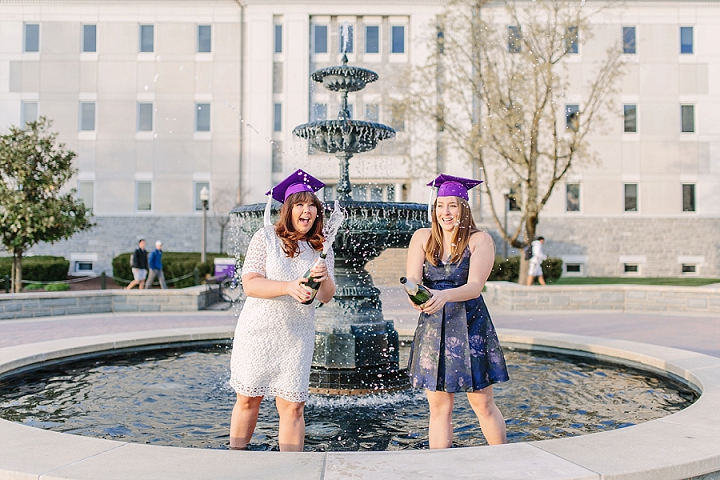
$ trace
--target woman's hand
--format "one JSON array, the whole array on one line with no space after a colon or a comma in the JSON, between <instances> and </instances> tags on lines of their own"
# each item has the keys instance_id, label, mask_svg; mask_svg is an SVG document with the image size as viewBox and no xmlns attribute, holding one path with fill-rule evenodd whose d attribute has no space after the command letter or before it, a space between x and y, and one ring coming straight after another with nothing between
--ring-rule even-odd
<instances>
[{"instance_id":1,"label":"woman's hand","mask_svg":"<svg viewBox=\"0 0 720 480\"><path fill-rule=\"evenodd\" d=\"M319 265L315 265L311 270L311 274L314 280L318 282L322 282L328 278L328 273L327 264L322 261Z\"/></svg>"},{"instance_id":2,"label":"woman's hand","mask_svg":"<svg viewBox=\"0 0 720 480\"><path fill-rule=\"evenodd\" d=\"M410 305L415 309L421 312L423 311L423 309L421 305L418 305L411 300L409 296L407 296L407 299Z\"/></svg>"},{"instance_id":3,"label":"woman's hand","mask_svg":"<svg viewBox=\"0 0 720 480\"><path fill-rule=\"evenodd\" d=\"M304 278L302 278L292 281L286 282L286 294L297 300L300 304L310 299L311 293L303 284L308 280Z\"/></svg>"},{"instance_id":4,"label":"woman's hand","mask_svg":"<svg viewBox=\"0 0 720 480\"><path fill-rule=\"evenodd\" d=\"M420 310L424 313L431 315L441 310L449 300L449 293L445 290L432 290L431 288L430 292L434 295L426 302L420 306Z\"/></svg>"}]
</instances>

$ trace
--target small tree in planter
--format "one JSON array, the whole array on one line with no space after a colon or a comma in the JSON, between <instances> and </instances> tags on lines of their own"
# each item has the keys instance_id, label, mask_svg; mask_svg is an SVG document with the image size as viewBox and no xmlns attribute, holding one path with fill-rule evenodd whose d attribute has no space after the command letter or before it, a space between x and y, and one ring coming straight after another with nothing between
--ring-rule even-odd
<instances>
[{"instance_id":1,"label":"small tree in planter","mask_svg":"<svg viewBox=\"0 0 720 480\"><path fill-rule=\"evenodd\" d=\"M38 121L28 123L25 129L11 125L8 133L0 136L0 220L3 227L0 231L0 240L13 257L13 292L20 292L22 288L22 254L39 242L53 242L71 237L74 233L90 229L94 225L90 220L92 215L81 201L75 198L75 188L62 192L62 188L76 172L72 165L72 161L76 154L56 142L58 134L47 131L52 123L43 116Z\"/></svg>"}]
</instances>

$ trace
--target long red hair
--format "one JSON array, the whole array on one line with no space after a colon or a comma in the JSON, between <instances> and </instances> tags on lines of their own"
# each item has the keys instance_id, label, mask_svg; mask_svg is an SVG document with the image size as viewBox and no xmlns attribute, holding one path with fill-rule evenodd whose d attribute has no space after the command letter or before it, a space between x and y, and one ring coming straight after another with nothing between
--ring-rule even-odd
<instances>
[{"instance_id":1,"label":"long red hair","mask_svg":"<svg viewBox=\"0 0 720 480\"><path fill-rule=\"evenodd\" d=\"M452 240L452 250L450 253L450 263L457 263L461 259L463 254L469 243L470 238L472 234L479 231L475 224L470 207L467 201L459 197L455 197L458 202L459 208L459 220L458 225L454 228ZM431 234L425 246L426 258L432 265L437 266L444 255L443 248L443 232L437 220L436 214L437 200L435 200L432 212L432 219Z\"/></svg>"},{"instance_id":2,"label":"long red hair","mask_svg":"<svg viewBox=\"0 0 720 480\"><path fill-rule=\"evenodd\" d=\"M282 248L285 254L291 258L296 257L299 253L298 241L305 240L316 251L321 251L324 238L322 234L324 222L324 210L322 205L318 198L311 192L303 191L291 195L286 199L281 208L280 213L280 217L274 227L277 235L283 243ZM317 216L310 230L304 236L295 231L292 221L292 210L294 205L298 203L304 203L310 201L317 209Z\"/></svg>"}]
</instances>

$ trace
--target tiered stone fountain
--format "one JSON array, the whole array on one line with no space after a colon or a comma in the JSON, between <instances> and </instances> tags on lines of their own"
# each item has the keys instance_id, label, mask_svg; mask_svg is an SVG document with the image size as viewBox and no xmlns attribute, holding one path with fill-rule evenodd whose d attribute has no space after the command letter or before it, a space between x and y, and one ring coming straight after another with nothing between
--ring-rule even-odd
<instances>
[{"instance_id":1,"label":"tiered stone fountain","mask_svg":"<svg viewBox=\"0 0 720 480\"><path fill-rule=\"evenodd\" d=\"M349 215L334 241L336 292L334 300L316 311L316 340L310 382L311 392L332 394L358 394L399 389L410 385L398 365L398 336L392 321L384 318L378 289L374 286L372 278L365 268L366 263L388 248L408 247L413 231L427 225L426 205L409 203L352 201L352 185L349 178L349 161L354 154L374 150L378 142L395 136L395 131L388 126L378 123L353 120L348 109L347 96L349 92L358 91L378 79L377 73L367 69L347 65L347 57L343 56L342 65L320 69L310 77L332 91L341 92L342 98L338 119L317 121L297 126L292 133L308 140L313 149L335 154L340 162L340 175L336 196ZM233 212L245 234L250 235L262 225L263 203L236 208Z\"/></svg>"}]
</instances>

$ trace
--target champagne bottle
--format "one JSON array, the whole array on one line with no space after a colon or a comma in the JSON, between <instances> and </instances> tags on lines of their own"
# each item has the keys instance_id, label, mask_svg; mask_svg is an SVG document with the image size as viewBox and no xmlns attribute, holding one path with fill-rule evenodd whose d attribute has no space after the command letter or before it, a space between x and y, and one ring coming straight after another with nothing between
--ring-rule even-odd
<instances>
[{"instance_id":1,"label":"champagne bottle","mask_svg":"<svg viewBox=\"0 0 720 480\"><path fill-rule=\"evenodd\" d=\"M326 253L321 253L318 259L315 263L312 268L307 271L304 276L307 280L302 286L311 293L311 297L306 301L301 304L307 305L311 304L314 300L321 283L315 280L311 275L311 271L314 267L325 263Z\"/></svg>"},{"instance_id":2,"label":"champagne bottle","mask_svg":"<svg viewBox=\"0 0 720 480\"><path fill-rule=\"evenodd\" d=\"M425 286L416 284L412 282L408 281L406 277L401 277L400 282L404 287L411 301L417 305L422 305L428 301L433 295Z\"/></svg>"}]
</instances>

